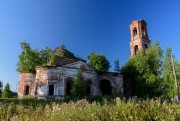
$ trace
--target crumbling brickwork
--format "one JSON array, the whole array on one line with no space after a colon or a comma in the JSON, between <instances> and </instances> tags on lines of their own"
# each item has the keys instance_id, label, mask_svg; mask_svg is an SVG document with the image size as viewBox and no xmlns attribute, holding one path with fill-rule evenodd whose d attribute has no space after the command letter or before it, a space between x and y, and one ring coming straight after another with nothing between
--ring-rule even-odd
<instances>
[{"instance_id":1,"label":"crumbling brickwork","mask_svg":"<svg viewBox=\"0 0 180 121\"><path fill-rule=\"evenodd\" d=\"M148 37L147 27L147 23L143 20L138 20L136 21L132 21L131 25L130 23L130 28L131 38L130 47L131 57L132 57L138 53L138 51L140 51L142 49L146 50L145 49L149 46L147 45L151 42L150 41Z\"/></svg>"},{"instance_id":2,"label":"crumbling brickwork","mask_svg":"<svg viewBox=\"0 0 180 121\"><path fill-rule=\"evenodd\" d=\"M101 83L105 80L109 81L110 93L107 94L122 94L123 92L123 82L121 74L117 73L107 72L109 73L100 73L102 74L97 73L94 69L88 66L85 62L79 61L78 62L74 62L63 66L55 66L49 67L51 66L43 67L37 67L36 70L36 74L28 73L20 73L20 80L18 89L18 93L19 97L24 97L27 90L27 89L24 88L29 85L29 91L28 95L37 97L42 98L54 97L60 99L64 97L65 96L69 96L67 92L68 92L68 83L69 81L73 81L76 77L78 70L81 69L86 82L90 84L89 90L89 94L92 96L98 95L102 95L101 85ZM102 87L102 88L106 88L107 87Z\"/></svg>"},{"instance_id":3,"label":"crumbling brickwork","mask_svg":"<svg viewBox=\"0 0 180 121\"><path fill-rule=\"evenodd\" d=\"M27 91L28 94L26 95L34 96L35 90L34 86L35 82L35 78L37 78L34 76L37 76L33 73L24 73L20 72L20 78L18 86L18 96L21 97L25 96L25 92L26 94L25 90L27 90L24 88L29 87L28 91L27 89L28 93Z\"/></svg>"}]
</instances>

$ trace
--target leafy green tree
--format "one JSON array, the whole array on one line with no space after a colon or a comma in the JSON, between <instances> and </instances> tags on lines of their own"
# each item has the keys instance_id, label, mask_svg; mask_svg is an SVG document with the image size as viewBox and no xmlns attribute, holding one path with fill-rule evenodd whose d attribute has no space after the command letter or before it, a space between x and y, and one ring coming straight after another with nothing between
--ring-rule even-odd
<instances>
[{"instance_id":1,"label":"leafy green tree","mask_svg":"<svg viewBox=\"0 0 180 121\"><path fill-rule=\"evenodd\" d=\"M66 57L73 56L74 59L75 57L75 56L64 48L65 47L61 47L58 49L52 50L49 48L47 46L45 50L38 51L40 50L36 49L31 49L30 44L29 44L25 42L20 42L22 51L20 55L19 56L19 60L17 64L17 71L22 72L35 72L36 65L37 66L52 66L56 65L58 61L61 56Z\"/></svg>"},{"instance_id":2,"label":"leafy green tree","mask_svg":"<svg viewBox=\"0 0 180 121\"><path fill-rule=\"evenodd\" d=\"M131 90L125 95L132 96L145 97L143 98L150 97L159 96L161 93L162 80L161 78L162 60L162 50L158 43L156 42L155 42L151 44L146 51L146 52L142 50L135 56L130 59L125 65L122 69L122 73L124 77L125 82L124 83L125 90Z\"/></svg>"},{"instance_id":3,"label":"leafy green tree","mask_svg":"<svg viewBox=\"0 0 180 121\"><path fill-rule=\"evenodd\" d=\"M110 63L109 62L104 55L101 54L99 55L93 52L89 54L91 55L88 56L89 61L88 64L92 67L99 71L108 71L108 70L110 67Z\"/></svg>"},{"instance_id":4,"label":"leafy green tree","mask_svg":"<svg viewBox=\"0 0 180 121\"><path fill-rule=\"evenodd\" d=\"M76 77L77 78L73 81L72 85L72 89L71 90L72 96L79 98L81 98L85 96L86 96L86 83L84 79L83 74L81 70L78 70Z\"/></svg>"},{"instance_id":5,"label":"leafy green tree","mask_svg":"<svg viewBox=\"0 0 180 121\"><path fill-rule=\"evenodd\" d=\"M10 97L17 98L17 94L18 96L17 92L15 92L11 91Z\"/></svg>"},{"instance_id":6,"label":"leafy green tree","mask_svg":"<svg viewBox=\"0 0 180 121\"><path fill-rule=\"evenodd\" d=\"M35 72L35 68L37 65L41 65L42 63L40 58L39 57L39 52L36 48L36 50L32 50L29 44L25 42L21 42L20 45L21 43L21 47L22 51L20 55L19 56L19 62L17 64L17 71L22 72Z\"/></svg>"},{"instance_id":7,"label":"leafy green tree","mask_svg":"<svg viewBox=\"0 0 180 121\"><path fill-rule=\"evenodd\" d=\"M165 54L165 60L163 66L163 95L167 97L173 97L175 93L174 82L173 69L171 59L171 55L172 51L171 48L167 48Z\"/></svg>"},{"instance_id":8,"label":"leafy green tree","mask_svg":"<svg viewBox=\"0 0 180 121\"><path fill-rule=\"evenodd\" d=\"M3 83L0 79L0 98L2 96L3 84Z\"/></svg>"},{"instance_id":9,"label":"leafy green tree","mask_svg":"<svg viewBox=\"0 0 180 121\"><path fill-rule=\"evenodd\" d=\"M173 73L172 58L171 59L172 50L171 48L167 48L165 54L165 60L163 64L163 95L170 98L174 97L176 95L176 91L177 91L175 87L175 79ZM178 75L180 74L179 63L178 64L177 60L174 61L176 75L177 77L177 79L178 81L180 76Z\"/></svg>"},{"instance_id":10,"label":"leafy green tree","mask_svg":"<svg viewBox=\"0 0 180 121\"><path fill-rule=\"evenodd\" d=\"M115 67L114 71L116 72L120 72L120 65L119 58L116 58L114 62Z\"/></svg>"},{"instance_id":11,"label":"leafy green tree","mask_svg":"<svg viewBox=\"0 0 180 121\"><path fill-rule=\"evenodd\" d=\"M7 83L2 93L2 97L5 98L9 98L11 96L11 92L9 83Z\"/></svg>"},{"instance_id":12,"label":"leafy green tree","mask_svg":"<svg viewBox=\"0 0 180 121\"><path fill-rule=\"evenodd\" d=\"M180 63L176 61L176 65L175 66L177 78L177 82L178 88L177 86L178 92L177 91L179 98L180 100Z\"/></svg>"},{"instance_id":13,"label":"leafy green tree","mask_svg":"<svg viewBox=\"0 0 180 121\"><path fill-rule=\"evenodd\" d=\"M58 54L57 56L56 51L53 50L47 47L45 48L47 49L40 51L39 55L42 63L41 65L55 65L58 59Z\"/></svg>"}]
</instances>

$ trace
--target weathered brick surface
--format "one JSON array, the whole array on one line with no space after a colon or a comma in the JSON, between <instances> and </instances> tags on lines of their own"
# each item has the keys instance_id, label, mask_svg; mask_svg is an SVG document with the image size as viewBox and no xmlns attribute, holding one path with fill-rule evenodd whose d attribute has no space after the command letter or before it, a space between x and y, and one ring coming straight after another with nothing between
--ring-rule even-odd
<instances>
[{"instance_id":1,"label":"weathered brick surface","mask_svg":"<svg viewBox=\"0 0 180 121\"><path fill-rule=\"evenodd\" d=\"M20 78L18 88L18 95L19 97L23 97L25 92L25 86L29 86L29 95L34 96L34 86L35 78L35 74L31 73L20 73Z\"/></svg>"},{"instance_id":2,"label":"weathered brick surface","mask_svg":"<svg viewBox=\"0 0 180 121\"><path fill-rule=\"evenodd\" d=\"M18 93L19 97L23 97L24 96L25 86L28 85L30 86L30 93L28 93L32 96L36 96L35 95L39 97L41 96L46 97L49 95L49 85L54 85L54 96L66 96L66 85L68 80L71 79L71 80L75 79L79 68L81 68L83 71L83 75L86 81L90 81L91 83L90 90L91 90L90 94L93 95L101 95L100 85L100 81L104 79L108 80L111 82L112 92L113 94L122 93L123 91L123 83L122 76L119 74L110 73L105 73L100 75L93 69L83 62L77 62L74 64L70 64L66 66L60 67L37 67L36 70L36 74L28 73L20 73L20 80L18 89Z\"/></svg>"},{"instance_id":3,"label":"weathered brick surface","mask_svg":"<svg viewBox=\"0 0 180 121\"><path fill-rule=\"evenodd\" d=\"M145 49L145 45L148 45L150 42L149 37L148 39L147 25L145 21L143 20L139 20L137 21L132 21L131 25L130 23L130 29L131 37L130 48L131 56L132 58L135 54L135 48L136 44L138 46L138 50ZM135 37L134 35L134 30L136 27L137 33ZM144 29L144 33L143 31Z\"/></svg>"}]
</instances>

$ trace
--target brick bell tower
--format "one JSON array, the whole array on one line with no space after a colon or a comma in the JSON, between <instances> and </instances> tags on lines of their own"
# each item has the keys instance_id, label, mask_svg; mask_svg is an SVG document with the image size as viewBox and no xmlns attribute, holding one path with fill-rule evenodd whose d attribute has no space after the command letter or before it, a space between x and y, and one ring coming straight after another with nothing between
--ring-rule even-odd
<instances>
[{"instance_id":1,"label":"brick bell tower","mask_svg":"<svg viewBox=\"0 0 180 121\"><path fill-rule=\"evenodd\" d=\"M143 20L135 20L137 21L132 21L132 23L130 25L131 40L130 45L131 57L132 57L138 54L139 50L143 49L146 50L150 41L148 37L147 28L147 23Z\"/></svg>"}]
</instances>

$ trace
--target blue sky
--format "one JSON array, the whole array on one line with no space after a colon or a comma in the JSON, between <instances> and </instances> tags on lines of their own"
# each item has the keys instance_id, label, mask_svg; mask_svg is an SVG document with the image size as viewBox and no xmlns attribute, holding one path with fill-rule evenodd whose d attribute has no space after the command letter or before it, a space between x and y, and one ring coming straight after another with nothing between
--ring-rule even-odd
<instances>
[{"instance_id":1,"label":"blue sky","mask_svg":"<svg viewBox=\"0 0 180 121\"><path fill-rule=\"evenodd\" d=\"M10 0L0 0L0 79L5 84L9 82L12 90L16 91L19 79L19 75L16 71L16 65L18 61L18 56L21 51L20 44L18 43L25 41L29 43L32 48L36 48L43 49L47 46L53 49L65 43L66 48L75 54L85 59L86 59L90 52L94 52L105 55L110 62L112 67L110 70L113 70L115 58L119 57L121 66L130 58L130 50L129 46L130 38L129 24L134 20L144 19L148 25L148 32L150 40L156 39L164 50L168 47L172 47L173 52L178 60L180 60L179 48L180 44L180 0L18 0L14 1Z\"/></svg>"}]
</instances>

